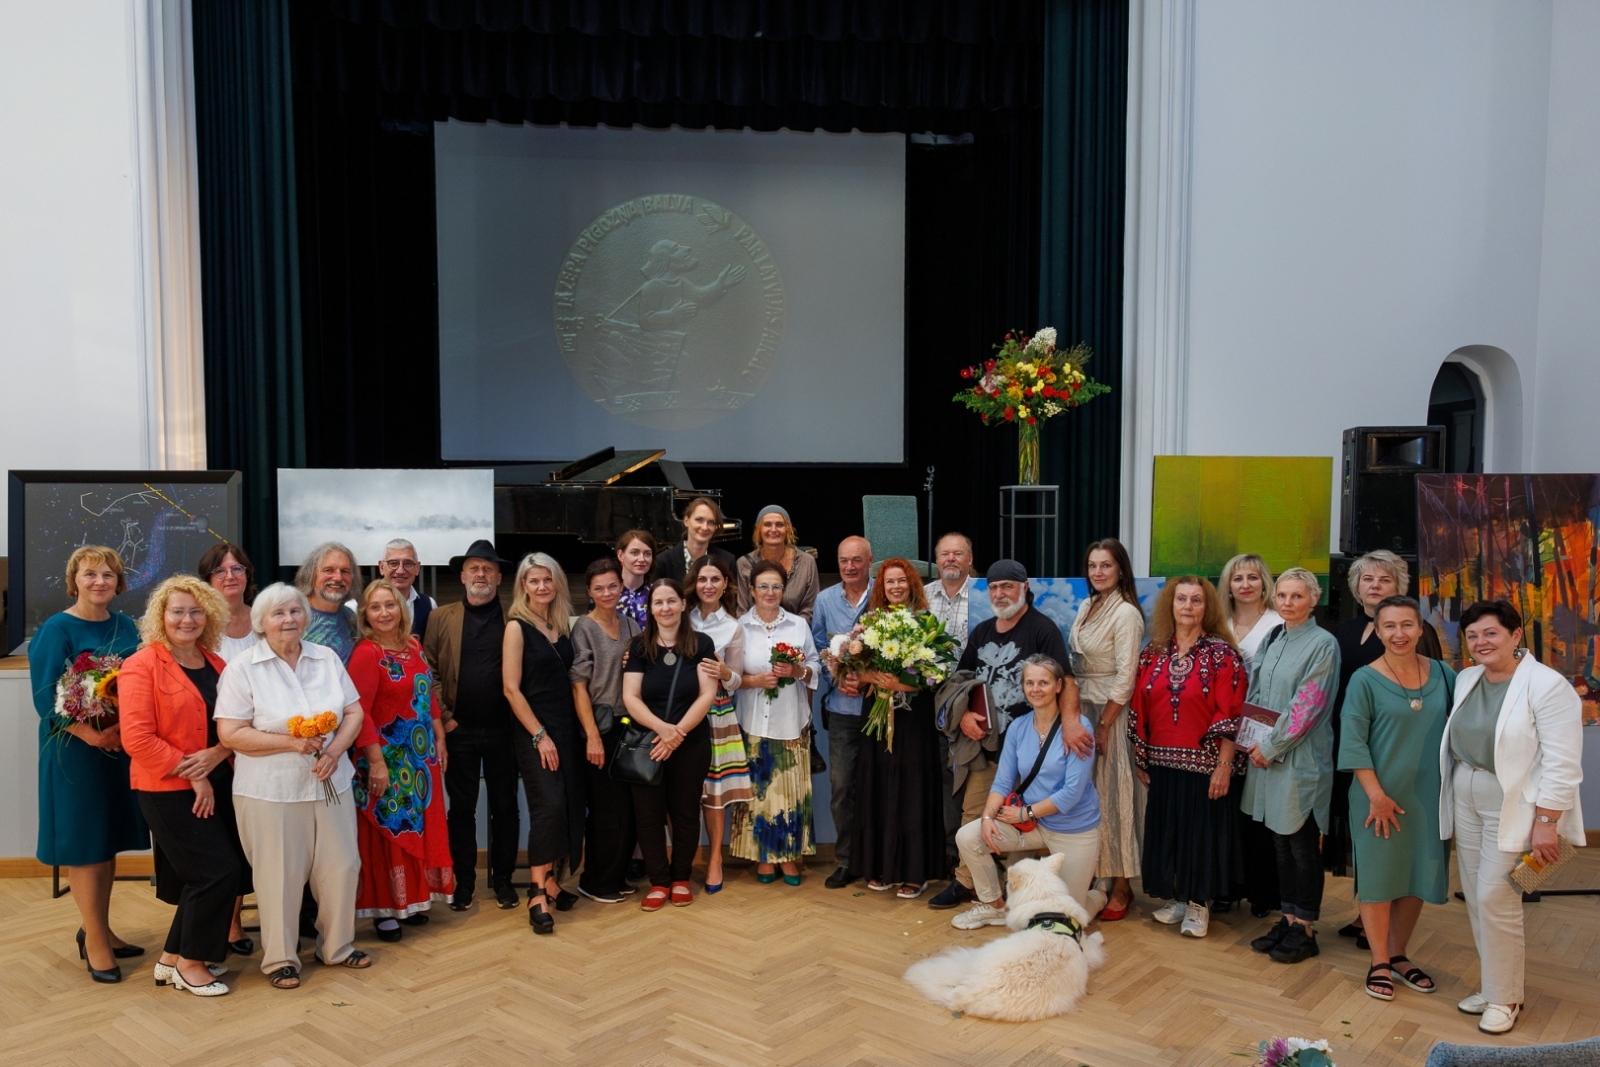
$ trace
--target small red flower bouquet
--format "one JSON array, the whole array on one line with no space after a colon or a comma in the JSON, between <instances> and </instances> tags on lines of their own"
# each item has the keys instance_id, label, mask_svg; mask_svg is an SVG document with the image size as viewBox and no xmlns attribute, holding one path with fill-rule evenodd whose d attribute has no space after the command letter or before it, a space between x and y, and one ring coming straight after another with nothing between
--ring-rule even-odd
<instances>
[{"instance_id":1,"label":"small red flower bouquet","mask_svg":"<svg viewBox=\"0 0 1600 1067\"><path fill-rule=\"evenodd\" d=\"M803 662L804 654L802 650L783 642L779 642L774 644L771 650L769 662L775 666L779 664L795 664ZM769 700L775 700L782 688L793 683L795 679L791 677L781 677L774 688L762 690Z\"/></svg>"},{"instance_id":2,"label":"small red flower bouquet","mask_svg":"<svg viewBox=\"0 0 1600 1067\"><path fill-rule=\"evenodd\" d=\"M116 723L118 710L117 682L123 660L119 655L97 655L83 651L70 663L57 683L54 712L62 721L57 725L62 729L75 724L83 724L103 731Z\"/></svg>"}]
</instances>

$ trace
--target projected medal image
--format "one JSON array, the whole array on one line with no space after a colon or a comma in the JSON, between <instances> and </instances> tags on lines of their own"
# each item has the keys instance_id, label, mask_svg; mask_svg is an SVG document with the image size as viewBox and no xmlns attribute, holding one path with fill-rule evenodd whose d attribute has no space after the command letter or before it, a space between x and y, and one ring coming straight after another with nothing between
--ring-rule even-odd
<instances>
[{"instance_id":1,"label":"projected medal image","mask_svg":"<svg viewBox=\"0 0 1600 1067\"><path fill-rule=\"evenodd\" d=\"M555 332L562 355L579 385L608 412L636 424L659 429L688 429L712 423L750 400L777 363L787 318L782 278L773 254L751 226L734 213L710 201L690 195L664 194L638 197L611 208L580 232L560 266L554 293Z\"/></svg>"}]
</instances>

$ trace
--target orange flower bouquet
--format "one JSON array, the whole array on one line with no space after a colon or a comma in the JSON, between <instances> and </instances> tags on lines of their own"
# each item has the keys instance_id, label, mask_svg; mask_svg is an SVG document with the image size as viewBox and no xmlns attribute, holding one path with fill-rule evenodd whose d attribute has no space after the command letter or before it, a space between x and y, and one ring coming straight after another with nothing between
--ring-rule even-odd
<instances>
[{"instance_id":1,"label":"orange flower bouquet","mask_svg":"<svg viewBox=\"0 0 1600 1067\"><path fill-rule=\"evenodd\" d=\"M290 736L298 738L315 738L329 736L337 730L339 723L337 715L332 711L324 711L312 716L292 716L288 721L288 731ZM325 802L331 805L340 802L331 778L323 782L324 788Z\"/></svg>"}]
</instances>

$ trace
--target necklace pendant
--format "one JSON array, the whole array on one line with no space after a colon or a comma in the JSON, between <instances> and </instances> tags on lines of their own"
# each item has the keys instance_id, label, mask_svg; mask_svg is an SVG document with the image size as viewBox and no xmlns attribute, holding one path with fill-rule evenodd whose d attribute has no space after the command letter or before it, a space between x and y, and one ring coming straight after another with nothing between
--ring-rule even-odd
<instances>
[{"instance_id":1,"label":"necklace pendant","mask_svg":"<svg viewBox=\"0 0 1600 1067\"><path fill-rule=\"evenodd\" d=\"M666 665L670 666L676 663L677 659L676 653L669 649L663 657L663 661ZM1420 701L1413 703L1420 705Z\"/></svg>"},{"instance_id":2,"label":"necklace pendant","mask_svg":"<svg viewBox=\"0 0 1600 1067\"><path fill-rule=\"evenodd\" d=\"M1412 711L1422 711L1424 703L1422 699L1414 697L1410 699L1409 704Z\"/></svg>"}]
</instances>

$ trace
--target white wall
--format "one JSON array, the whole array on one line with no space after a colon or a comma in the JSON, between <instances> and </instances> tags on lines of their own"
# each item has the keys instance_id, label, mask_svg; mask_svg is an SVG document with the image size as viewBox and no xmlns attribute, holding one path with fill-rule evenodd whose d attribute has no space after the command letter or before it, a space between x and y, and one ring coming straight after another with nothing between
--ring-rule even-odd
<instances>
[{"instance_id":1,"label":"white wall","mask_svg":"<svg viewBox=\"0 0 1600 1067\"><path fill-rule=\"evenodd\" d=\"M112 0L59 0L50 4L0 4L0 97L17 103L0 111L0 366L3 370L5 417L0 419L0 469L55 468L140 468L146 466L144 386L139 359L142 325L135 184L138 161L133 122L134 91L132 6ZM6 502L0 494L0 530L4 529Z\"/></svg>"},{"instance_id":2,"label":"white wall","mask_svg":"<svg viewBox=\"0 0 1600 1067\"><path fill-rule=\"evenodd\" d=\"M1547 214L1547 131L1551 128L1552 5L1506 0L1348 0L1338 3L1284 3L1279 0L1206 0L1197 6L1194 64L1188 453L1338 455L1341 430L1356 424L1421 424L1438 364L1462 346L1485 345L1505 350L1518 366L1525 398L1540 398L1541 269L1551 265L1543 240L1568 220ZM1593 78L1594 50L1579 48L1564 76L1575 92ZM1567 175L1574 199L1600 192L1600 172ZM1594 92L1567 107L1573 123L1600 113ZM1600 387L1600 366L1567 368L1565 390L1579 377ZM1570 256L1595 253L1578 238ZM1523 418L1524 437L1544 420Z\"/></svg>"}]
</instances>

